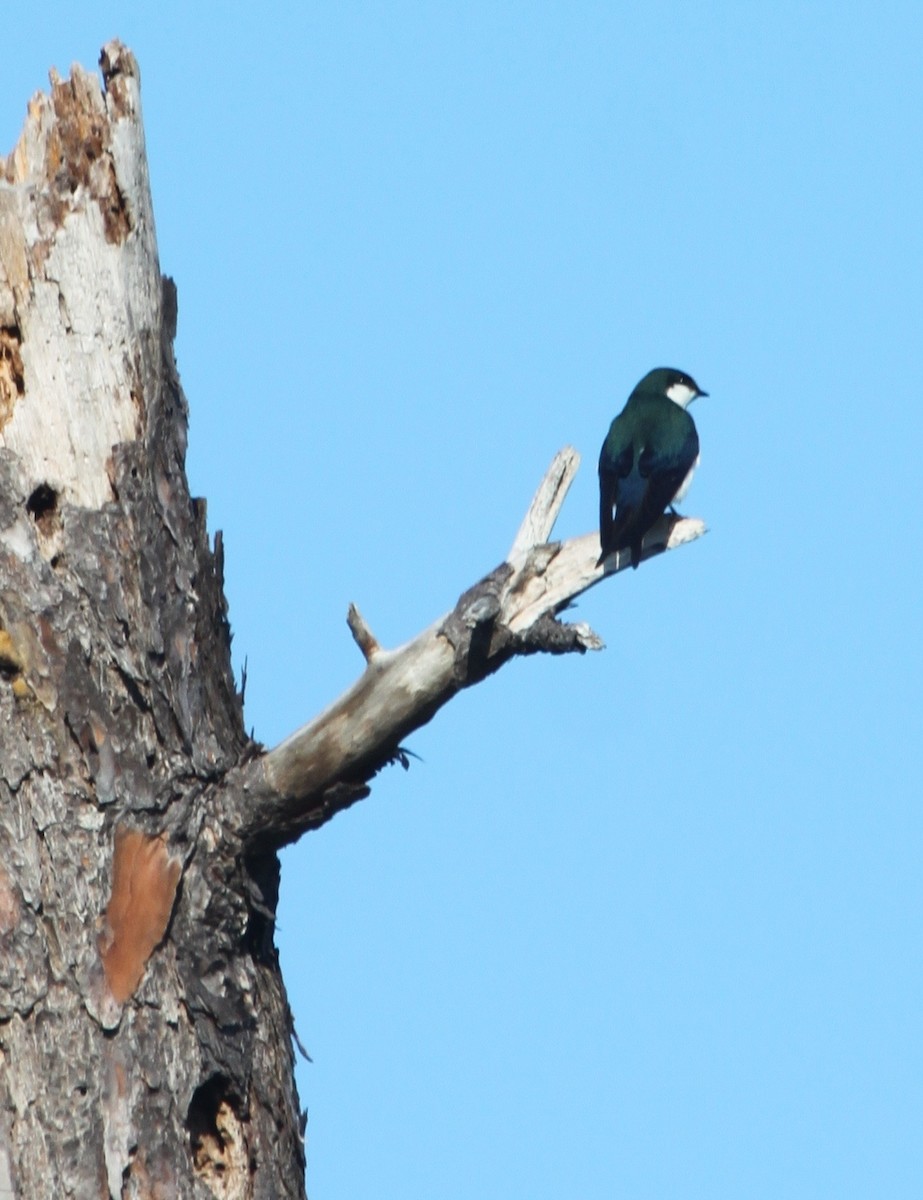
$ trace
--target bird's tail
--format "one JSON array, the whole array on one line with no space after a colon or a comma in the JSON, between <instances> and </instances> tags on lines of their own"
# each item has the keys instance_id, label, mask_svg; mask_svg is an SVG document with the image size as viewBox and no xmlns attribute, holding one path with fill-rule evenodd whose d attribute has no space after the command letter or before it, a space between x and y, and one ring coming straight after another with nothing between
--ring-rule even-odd
<instances>
[{"instance_id":1,"label":"bird's tail","mask_svg":"<svg viewBox=\"0 0 923 1200\"><path fill-rule=\"evenodd\" d=\"M599 525L601 552L595 566L600 566L613 548L612 543L612 532L614 524L612 499L608 494L608 489L604 486L600 487L600 514Z\"/></svg>"},{"instance_id":2,"label":"bird's tail","mask_svg":"<svg viewBox=\"0 0 923 1200\"><path fill-rule=\"evenodd\" d=\"M600 566L609 555L615 552L629 548L631 552L631 566L636 569L641 559L641 549L644 533L643 529L638 535L637 522L638 510L622 506L614 518L610 506L601 503L600 518L600 532L601 552L596 565Z\"/></svg>"}]
</instances>

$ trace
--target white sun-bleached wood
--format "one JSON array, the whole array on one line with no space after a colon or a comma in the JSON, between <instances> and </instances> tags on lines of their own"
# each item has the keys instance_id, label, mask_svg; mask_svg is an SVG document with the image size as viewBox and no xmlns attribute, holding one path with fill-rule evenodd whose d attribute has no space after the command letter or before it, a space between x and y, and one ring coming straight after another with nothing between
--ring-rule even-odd
<instances>
[{"instance_id":1,"label":"white sun-bleached wood","mask_svg":"<svg viewBox=\"0 0 923 1200\"><path fill-rule=\"evenodd\" d=\"M68 84L51 72L53 88L71 88L86 119L84 177L62 222L54 204L35 201L45 193L48 164L60 156L61 131L51 94L34 95L23 135L4 165L0 211L0 272L6 286L0 289L0 324L18 329L25 387L2 430L2 444L20 460L24 475L55 489L60 503L96 508L112 499L111 448L140 438L143 424L142 384L159 354L163 291L160 277L137 76L128 70L114 74L105 93L94 76L76 66ZM115 237L113 210L102 198L115 194L131 233ZM109 135L106 154L94 150L94 125Z\"/></svg>"},{"instance_id":2,"label":"white sun-bleached wood","mask_svg":"<svg viewBox=\"0 0 923 1200\"><path fill-rule=\"evenodd\" d=\"M363 674L339 699L252 765L248 787L253 789L250 820L257 829L262 816L271 823L280 820L279 797L285 798L286 819L299 826L298 802L307 801L301 819L327 789L347 780L367 779L370 766L399 757L401 738L428 721L442 704L514 655L539 651L560 652L602 648L603 642L587 624L564 625L556 618L583 592L630 565L629 551L612 555L598 566L599 540L596 531L558 543L548 541L581 458L570 446L558 452L543 478L503 565L463 595L455 607L406 644L393 650L382 649L355 605L351 605L347 623L368 664ZM664 516L645 538L644 559L699 538L706 530L700 519ZM485 658L471 666L471 637L477 629L487 634ZM325 820L341 805L322 801L311 822ZM263 810L258 795L268 802Z\"/></svg>"}]
</instances>

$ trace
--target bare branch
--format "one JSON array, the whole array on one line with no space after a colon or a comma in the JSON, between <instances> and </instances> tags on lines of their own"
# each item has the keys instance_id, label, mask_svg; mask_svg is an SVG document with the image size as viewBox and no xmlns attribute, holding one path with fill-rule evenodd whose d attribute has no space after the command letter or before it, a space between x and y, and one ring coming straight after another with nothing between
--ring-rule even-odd
<instances>
[{"instance_id":1,"label":"bare branch","mask_svg":"<svg viewBox=\"0 0 923 1200\"><path fill-rule=\"evenodd\" d=\"M347 614L347 624L355 640L367 662L371 662L381 649L380 645L371 632L357 606L351 602Z\"/></svg>"},{"instance_id":2,"label":"bare branch","mask_svg":"<svg viewBox=\"0 0 923 1200\"><path fill-rule=\"evenodd\" d=\"M600 549L598 532L594 532L566 541L536 547L528 554L519 575L519 603L509 622L512 632L522 632L547 611L559 613L577 597L609 576L620 572L630 566L630 552L626 550L609 556L601 566L596 565ZM642 553L643 561L696 539L706 532L705 523L698 518L679 518L666 515L657 522L646 537Z\"/></svg>"},{"instance_id":3,"label":"bare branch","mask_svg":"<svg viewBox=\"0 0 923 1200\"><path fill-rule=\"evenodd\" d=\"M428 721L457 691L481 681L514 656L540 652L561 654L602 648L603 642L586 623L566 624L557 618L577 596L631 564L629 551L611 555L598 566L599 538L596 531L561 543L547 541L580 461L576 451L568 447L557 454L539 486L515 538L508 559L461 596L454 609L402 647L390 651L380 647L354 604L349 607L348 624L368 663L364 674L333 704L262 757L239 768L241 809L232 819L246 842L282 843L326 822L337 812L369 794L368 781L387 763L407 760L401 741ZM645 538L643 560L693 540L706 532L703 521L664 515Z\"/></svg>"},{"instance_id":4,"label":"bare branch","mask_svg":"<svg viewBox=\"0 0 923 1200\"><path fill-rule=\"evenodd\" d=\"M536 545L547 541L551 533L562 505L580 465L580 454L572 447L566 447L557 453L536 492L507 557L508 561L512 561Z\"/></svg>"}]
</instances>

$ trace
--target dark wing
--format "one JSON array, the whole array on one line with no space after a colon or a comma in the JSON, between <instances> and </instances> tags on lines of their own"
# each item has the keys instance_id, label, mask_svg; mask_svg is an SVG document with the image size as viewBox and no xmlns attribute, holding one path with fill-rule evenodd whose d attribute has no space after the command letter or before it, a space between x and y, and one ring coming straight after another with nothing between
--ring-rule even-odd
<instances>
[{"instance_id":1,"label":"dark wing","mask_svg":"<svg viewBox=\"0 0 923 1200\"><path fill-rule=\"evenodd\" d=\"M648 527L666 510L679 490L695 462L697 450L692 453L665 460L663 456L655 455L646 446L639 458L639 471L646 484L643 501L639 506L639 511L650 517Z\"/></svg>"},{"instance_id":2,"label":"dark wing","mask_svg":"<svg viewBox=\"0 0 923 1200\"><path fill-rule=\"evenodd\" d=\"M630 442L614 458L609 455L607 448L608 440L602 451L599 464L600 505L600 533L601 553L596 565L600 565L607 555L618 547L618 523L614 515L614 511L618 502L619 483L631 473L633 462L633 451Z\"/></svg>"},{"instance_id":3,"label":"dark wing","mask_svg":"<svg viewBox=\"0 0 923 1200\"><path fill-rule=\"evenodd\" d=\"M690 417L684 438L678 439L666 449L655 450L646 445L638 458L638 471L645 484L641 499L633 511L622 536L622 545L631 545L633 567L638 565L644 536L672 502L696 461L699 449L698 435Z\"/></svg>"}]
</instances>

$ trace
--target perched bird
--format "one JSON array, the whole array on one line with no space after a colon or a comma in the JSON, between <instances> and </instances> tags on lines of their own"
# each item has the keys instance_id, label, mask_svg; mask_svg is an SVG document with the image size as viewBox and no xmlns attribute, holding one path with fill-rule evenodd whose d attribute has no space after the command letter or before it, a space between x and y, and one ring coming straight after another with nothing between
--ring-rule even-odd
<instances>
[{"instance_id":1,"label":"perched bird","mask_svg":"<svg viewBox=\"0 0 923 1200\"><path fill-rule=\"evenodd\" d=\"M671 368L658 368L649 372L636 386L621 413L613 420L601 451L599 463L601 553L597 566L612 552L630 547L632 568L638 567L644 535L666 510L684 497L699 459L699 441L694 423L686 408L693 399L706 395L689 375Z\"/></svg>"}]
</instances>

